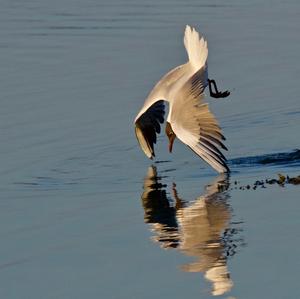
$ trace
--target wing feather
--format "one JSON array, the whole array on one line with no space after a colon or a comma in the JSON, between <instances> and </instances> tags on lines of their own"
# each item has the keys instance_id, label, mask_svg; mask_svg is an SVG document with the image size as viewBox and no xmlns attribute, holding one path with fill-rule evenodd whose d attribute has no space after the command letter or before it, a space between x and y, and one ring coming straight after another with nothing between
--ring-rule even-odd
<instances>
[{"instance_id":1,"label":"wing feather","mask_svg":"<svg viewBox=\"0 0 300 299\"><path fill-rule=\"evenodd\" d=\"M189 79L178 93L174 101L170 111L171 115L170 118L173 131L180 140L187 145L198 155L215 169L219 172L229 172L226 162L227 160L219 148L227 150L226 146L222 142L225 138L222 133L222 131L215 117L209 109L208 104L203 103L205 83L203 80L205 80L205 68L202 68Z\"/></svg>"},{"instance_id":2,"label":"wing feather","mask_svg":"<svg viewBox=\"0 0 300 299\"><path fill-rule=\"evenodd\" d=\"M154 150L154 145L157 140L157 136L161 131L161 125L164 121L165 107L163 99L156 102L138 118L135 122L135 130L136 136L141 147L144 152L148 158L152 159L155 155Z\"/></svg>"}]
</instances>

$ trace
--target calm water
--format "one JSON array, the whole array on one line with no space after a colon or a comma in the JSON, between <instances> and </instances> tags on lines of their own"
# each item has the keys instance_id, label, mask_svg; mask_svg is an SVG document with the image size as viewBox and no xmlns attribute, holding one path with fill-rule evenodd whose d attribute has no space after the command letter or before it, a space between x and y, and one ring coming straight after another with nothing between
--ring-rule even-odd
<instances>
[{"instance_id":1,"label":"calm water","mask_svg":"<svg viewBox=\"0 0 300 299\"><path fill-rule=\"evenodd\" d=\"M279 172L292 175L300 174L299 163L252 164L247 157L291 151L299 147L300 107L299 101L300 53L300 5L298 1L179 1L163 0L156 3L132 0L128 1L65 0L59 1L18 1L2 0L0 14L0 157L1 161L0 182L0 298L7 298L212 298L300 298L299 281L300 212L299 186L287 185L283 188L277 185L251 190L240 190L237 186L251 184L258 179L273 178ZM135 139L132 122L153 84L168 70L185 61L186 57L182 42L185 24L195 25L207 37L209 44L209 72L222 89L231 89L231 97L220 101L208 99L223 128L227 138L228 154L233 172L230 178L219 176L177 141L173 155L168 154L164 135L159 140L156 152L160 163L150 163L139 148Z\"/></svg>"}]
</instances>

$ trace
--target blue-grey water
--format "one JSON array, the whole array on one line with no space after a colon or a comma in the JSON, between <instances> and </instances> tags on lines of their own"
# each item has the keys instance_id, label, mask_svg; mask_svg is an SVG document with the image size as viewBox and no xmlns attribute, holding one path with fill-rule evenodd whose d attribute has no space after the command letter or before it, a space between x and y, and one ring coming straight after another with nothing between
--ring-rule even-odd
<instances>
[{"instance_id":1,"label":"blue-grey water","mask_svg":"<svg viewBox=\"0 0 300 299\"><path fill-rule=\"evenodd\" d=\"M299 147L300 111L299 93L300 59L300 3L294 0L280 1L191 0L187 1L163 0L158 2L140 1L102 0L20 1L2 0L0 12L0 264L0 298L24 298L103 298L112 299L135 298L257 298L300 298L299 275L300 218L299 185L269 185L265 188L239 190L239 188L267 178L276 178L278 173L291 176L300 175L300 164L290 159L276 163L260 163L264 156L291 152ZM209 72L221 89L230 89L231 96L223 100L207 99L212 110L217 116L227 138L228 158L232 173L230 177L219 176L180 142L175 142L173 155L169 155L164 135L159 139L156 149L158 160L152 162L146 158L135 140L132 121L155 82L170 69L185 62L186 56L182 41L185 24L192 24L205 35L209 44Z\"/></svg>"}]
</instances>

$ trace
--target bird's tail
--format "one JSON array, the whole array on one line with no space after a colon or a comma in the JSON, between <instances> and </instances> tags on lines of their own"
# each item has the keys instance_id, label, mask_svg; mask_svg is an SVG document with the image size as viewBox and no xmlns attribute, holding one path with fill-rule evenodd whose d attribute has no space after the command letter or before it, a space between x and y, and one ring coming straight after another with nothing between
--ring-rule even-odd
<instances>
[{"instance_id":1,"label":"bird's tail","mask_svg":"<svg viewBox=\"0 0 300 299\"><path fill-rule=\"evenodd\" d=\"M184 39L184 44L188 55L189 61L196 69L199 69L205 65L208 56L208 52L207 41L193 28L188 25L187 25L185 30Z\"/></svg>"}]
</instances>

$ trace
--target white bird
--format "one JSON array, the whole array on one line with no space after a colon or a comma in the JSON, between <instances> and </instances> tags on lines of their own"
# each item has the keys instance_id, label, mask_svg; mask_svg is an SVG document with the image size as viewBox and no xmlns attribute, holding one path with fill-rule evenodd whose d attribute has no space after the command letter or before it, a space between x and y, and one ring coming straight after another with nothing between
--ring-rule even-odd
<instances>
[{"instance_id":1,"label":"white bird","mask_svg":"<svg viewBox=\"0 0 300 299\"><path fill-rule=\"evenodd\" d=\"M165 106L164 101L169 102L169 111L166 124L166 134L169 139L169 151L172 152L173 143L176 136L185 144L191 148L195 153L219 172L230 172L226 164L226 158L221 152L218 147L228 150L222 142L225 139L216 119L209 109L208 104L203 102L205 88L209 85L210 96L217 98L226 97L230 94L229 91L221 92L218 91L215 81L208 79L208 71L207 62L208 52L207 41L193 28L187 25L185 30L184 39L184 43L188 56L188 62L173 69L164 76L155 86L148 96L142 108L135 119L135 132L139 143L146 156L151 159L155 156L154 147L157 138L155 133L160 133L160 124L164 123ZM213 85L215 91L211 90Z\"/></svg>"}]
</instances>

